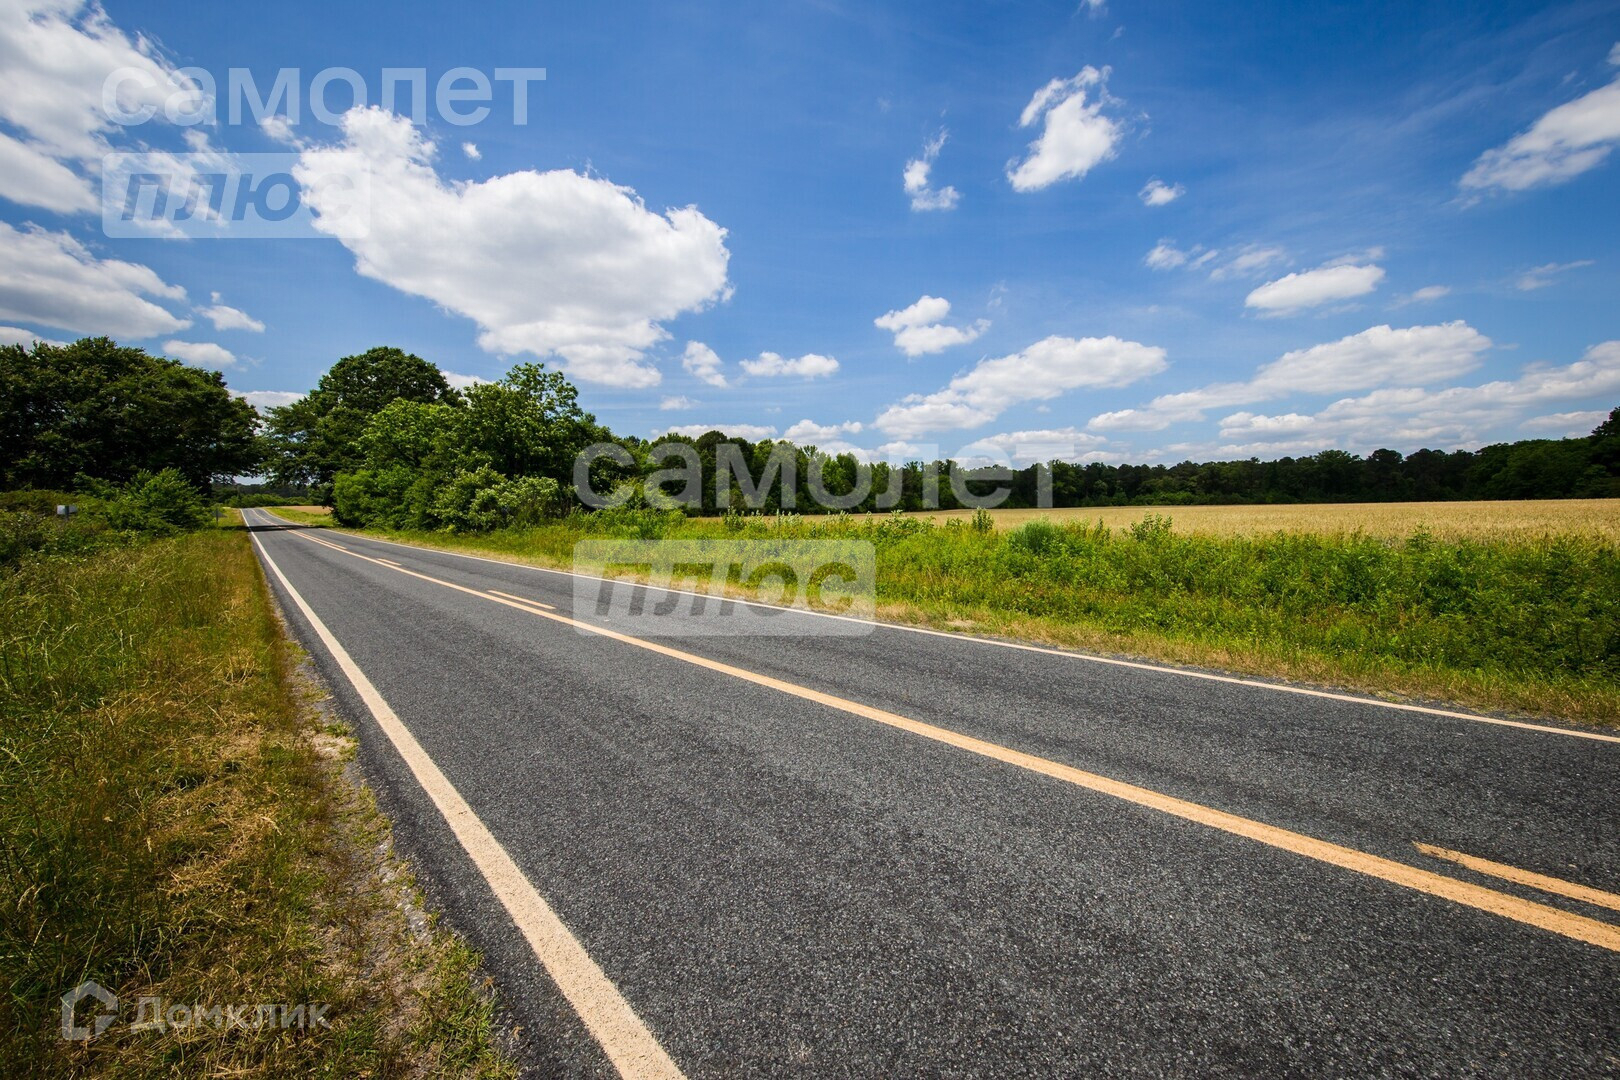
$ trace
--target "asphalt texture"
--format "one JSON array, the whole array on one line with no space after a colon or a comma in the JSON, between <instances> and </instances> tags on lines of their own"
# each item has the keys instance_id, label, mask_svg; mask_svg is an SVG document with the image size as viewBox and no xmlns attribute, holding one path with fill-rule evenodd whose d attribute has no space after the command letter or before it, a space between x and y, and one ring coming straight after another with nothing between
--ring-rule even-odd
<instances>
[{"instance_id":1,"label":"asphalt texture","mask_svg":"<svg viewBox=\"0 0 1620 1080\"><path fill-rule=\"evenodd\" d=\"M1620 953L1142 807L312 544L304 533L469 589L506 591L573 614L576 580L566 574L307 529L249 510L256 538L688 1076L1620 1076ZM804 636L658 638L681 650L1258 821L1620 925L1620 914L1422 856L1417 841L1620 893L1620 744L1298 695L886 627L856 636L815 635L811 615ZM528 1076L611 1075L607 1060L275 577L271 585L360 736L362 765L434 904L482 953L500 989Z\"/></svg>"}]
</instances>

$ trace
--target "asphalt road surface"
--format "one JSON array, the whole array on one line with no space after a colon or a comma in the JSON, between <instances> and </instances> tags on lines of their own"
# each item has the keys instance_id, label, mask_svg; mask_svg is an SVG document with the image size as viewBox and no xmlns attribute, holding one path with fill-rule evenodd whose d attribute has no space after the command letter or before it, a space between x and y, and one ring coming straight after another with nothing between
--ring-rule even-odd
<instances>
[{"instance_id":1,"label":"asphalt road surface","mask_svg":"<svg viewBox=\"0 0 1620 1080\"><path fill-rule=\"evenodd\" d=\"M1620 1076L1620 739L1553 725L1525 725L888 626L828 637L828 620L797 614L802 634L690 636L607 629L571 575L310 529L245 510L274 590L360 736L363 766L432 900L483 954L502 991L529 1075L542 1076Z\"/></svg>"}]
</instances>

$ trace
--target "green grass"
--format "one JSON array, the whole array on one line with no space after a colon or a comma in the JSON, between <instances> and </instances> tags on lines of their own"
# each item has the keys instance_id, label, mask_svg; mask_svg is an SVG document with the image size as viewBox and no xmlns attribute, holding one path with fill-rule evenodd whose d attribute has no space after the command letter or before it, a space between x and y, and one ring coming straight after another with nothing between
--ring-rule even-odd
<instances>
[{"instance_id":1,"label":"green grass","mask_svg":"<svg viewBox=\"0 0 1620 1080\"><path fill-rule=\"evenodd\" d=\"M1034 521L1008 532L975 529L966 520L936 525L915 517L761 517L703 521L649 513L608 512L526 529L476 535L388 534L405 541L479 551L556 567L570 564L573 544L585 536L867 538L877 547L879 613L890 619L1472 706L1610 725L1620 722L1620 544L1594 531L1440 539L1421 530L1401 539L1350 532L1275 532L1246 535L1186 534L1153 514L1123 529L1082 521Z\"/></svg>"},{"instance_id":2,"label":"green grass","mask_svg":"<svg viewBox=\"0 0 1620 1080\"><path fill-rule=\"evenodd\" d=\"M405 914L415 892L385 855L388 830L363 789L344 778L347 738L320 719L277 621L244 531L212 530L74 556L35 557L0 575L0 1068L3 1076L509 1076L513 1071L492 1044L492 997L475 986L477 959L446 931L414 932ZM180 1004L326 1003L331 1028L307 1031L131 1030L137 998L151 994ZM115 990L125 1007L120 1022L87 1044L59 1038L59 994L88 978Z\"/></svg>"}]
</instances>

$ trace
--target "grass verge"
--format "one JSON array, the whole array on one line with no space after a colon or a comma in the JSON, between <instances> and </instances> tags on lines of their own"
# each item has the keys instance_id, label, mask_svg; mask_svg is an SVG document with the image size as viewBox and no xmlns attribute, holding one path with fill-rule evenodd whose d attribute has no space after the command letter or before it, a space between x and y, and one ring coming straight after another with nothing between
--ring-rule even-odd
<instances>
[{"instance_id":1,"label":"grass verge","mask_svg":"<svg viewBox=\"0 0 1620 1080\"><path fill-rule=\"evenodd\" d=\"M1122 529L1083 521L1032 521L1006 533L957 520L937 526L918 517L766 517L696 520L647 512L611 511L520 529L475 534L374 532L388 538L562 568L571 566L573 545L585 537L869 539L877 550L879 616L894 621L1355 690L1362 693L1620 727L1620 542L1590 531L1481 538L1438 538L1422 528L1401 539L1360 533L1291 531L1229 536L1179 533L1168 518L1150 515ZM326 524L320 515L287 516L305 524Z\"/></svg>"},{"instance_id":2,"label":"grass verge","mask_svg":"<svg viewBox=\"0 0 1620 1080\"><path fill-rule=\"evenodd\" d=\"M516 1072L495 1044L492 995L477 983L477 958L466 945L422 914L414 887L390 850L387 826L354 776L348 734L322 714L295 647L285 640L244 530L210 530L81 556L30 559L0 581L0 1076L507 1077ZM118 994L119 1017L103 1034L83 1043L62 1039L60 994L88 979ZM264 1004L326 1005L325 1024L232 1026L227 1008ZM137 1031L138 1001L161 997L170 1020L184 1017L173 1006L200 1006L187 1023Z\"/></svg>"}]
</instances>

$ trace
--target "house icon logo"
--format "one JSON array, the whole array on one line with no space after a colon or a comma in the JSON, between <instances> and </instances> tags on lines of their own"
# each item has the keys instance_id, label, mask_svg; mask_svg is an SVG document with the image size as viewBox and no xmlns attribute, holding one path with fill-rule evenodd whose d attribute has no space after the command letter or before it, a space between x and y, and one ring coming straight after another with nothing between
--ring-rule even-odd
<instances>
[{"instance_id":1,"label":"house icon logo","mask_svg":"<svg viewBox=\"0 0 1620 1080\"><path fill-rule=\"evenodd\" d=\"M104 1032L116 1019L118 1008L118 999L112 992L92 981L85 981L61 996L61 1033L63 1038L70 1041L86 1041ZM94 999L100 1006L99 1012L88 1025L77 1024L76 1017L79 1005L87 999Z\"/></svg>"}]
</instances>

